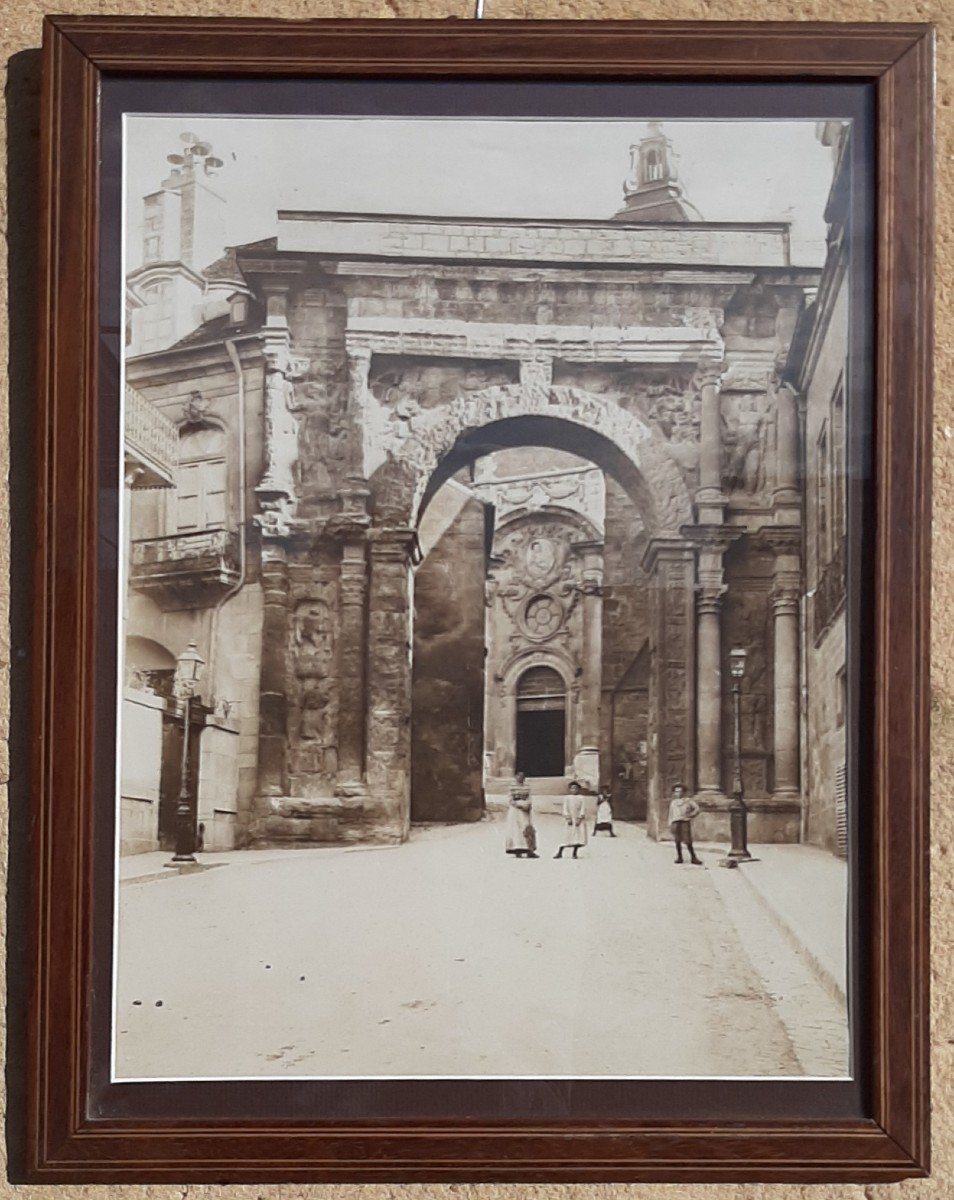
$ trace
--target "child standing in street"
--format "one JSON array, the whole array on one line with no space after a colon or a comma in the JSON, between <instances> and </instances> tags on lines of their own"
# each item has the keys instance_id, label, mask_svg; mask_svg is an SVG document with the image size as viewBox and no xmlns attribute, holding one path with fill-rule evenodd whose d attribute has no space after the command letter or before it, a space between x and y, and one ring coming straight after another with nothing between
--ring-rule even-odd
<instances>
[{"instance_id":1,"label":"child standing in street","mask_svg":"<svg viewBox=\"0 0 954 1200\"><path fill-rule=\"evenodd\" d=\"M611 803L611 793L609 788L605 786L598 792L594 830L594 837L598 831L608 832L611 837L616 837L613 827L613 815Z\"/></svg>"},{"instance_id":2,"label":"child standing in street","mask_svg":"<svg viewBox=\"0 0 954 1200\"><path fill-rule=\"evenodd\" d=\"M586 845L588 836L586 821L585 800L580 785L575 781L570 784L568 793L564 799L563 810L565 829L562 841L554 857L558 859L562 857L564 849L571 849L573 859L577 859L580 848Z\"/></svg>"},{"instance_id":3,"label":"child standing in street","mask_svg":"<svg viewBox=\"0 0 954 1200\"><path fill-rule=\"evenodd\" d=\"M700 812L699 805L690 797L686 796L682 784L676 784L673 789L673 794L668 813L670 829L675 842L676 853L675 864L683 864L682 848L684 843L690 856L690 862L694 865L703 865L695 853L692 838L692 821Z\"/></svg>"}]
</instances>

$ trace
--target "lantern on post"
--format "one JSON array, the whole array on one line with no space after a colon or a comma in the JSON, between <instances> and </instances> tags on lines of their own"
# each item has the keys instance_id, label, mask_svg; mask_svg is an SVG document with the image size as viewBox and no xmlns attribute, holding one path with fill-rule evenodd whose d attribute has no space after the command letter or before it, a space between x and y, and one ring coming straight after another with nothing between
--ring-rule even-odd
<instances>
[{"instance_id":1,"label":"lantern on post","mask_svg":"<svg viewBox=\"0 0 954 1200\"><path fill-rule=\"evenodd\" d=\"M195 863L197 810L197 796L193 796L190 784L190 726L191 704L206 661L198 653L195 641L190 641L187 647L176 659L175 680L175 693L183 702L183 734L180 787L176 813L176 842L174 855L168 866Z\"/></svg>"},{"instance_id":2,"label":"lantern on post","mask_svg":"<svg viewBox=\"0 0 954 1200\"><path fill-rule=\"evenodd\" d=\"M731 844L727 856L728 862L733 864L752 858L747 846L747 809L744 798L744 788L742 772L741 733L741 691L746 665L747 651L741 647L735 647L729 651L729 664L732 687L734 722L732 799L729 806Z\"/></svg>"}]
</instances>

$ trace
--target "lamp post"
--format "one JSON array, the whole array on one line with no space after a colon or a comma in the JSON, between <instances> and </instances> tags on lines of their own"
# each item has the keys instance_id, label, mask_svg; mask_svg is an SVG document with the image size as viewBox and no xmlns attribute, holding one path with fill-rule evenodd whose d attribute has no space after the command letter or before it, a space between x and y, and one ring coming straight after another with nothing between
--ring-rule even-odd
<instances>
[{"instance_id":1,"label":"lamp post","mask_svg":"<svg viewBox=\"0 0 954 1200\"><path fill-rule=\"evenodd\" d=\"M197 651L196 643L192 640L185 650L176 658L175 689L184 706L180 788L176 812L176 840L174 856L168 865L195 863L196 835L196 814L189 784L190 705L205 663Z\"/></svg>"},{"instance_id":2,"label":"lamp post","mask_svg":"<svg viewBox=\"0 0 954 1200\"><path fill-rule=\"evenodd\" d=\"M732 798L729 808L731 845L727 857L731 863L750 859L751 855L747 847L747 810L744 800L741 751L741 686L745 671L747 651L743 648L737 647L730 650L729 659L732 688L734 719L734 742Z\"/></svg>"}]
</instances>

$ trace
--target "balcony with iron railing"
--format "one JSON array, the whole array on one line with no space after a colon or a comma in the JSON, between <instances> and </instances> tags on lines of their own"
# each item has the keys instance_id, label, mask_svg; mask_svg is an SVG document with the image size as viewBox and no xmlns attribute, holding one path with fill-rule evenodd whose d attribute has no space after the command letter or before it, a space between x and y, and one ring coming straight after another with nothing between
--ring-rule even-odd
<instances>
[{"instance_id":1,"label":"balcony with iron railing","mask_svg":"<svg viewBox=\"0 0 954 1200\"><path fill-rule=\"evenodd\" d=\"M176 426L158 409L133 387L127 385L125 391L124 448L127 468L136 471L133 487L173 487L175 482L174 475L178 458L178 432Z\"/></svg>"},{"instance_id":2,"label":"balcony with iron railing","mask_svg":"<svg viewBox=\"0 0 954 1200\"><path fill-rule=\"evenodd\" d=\"M208 529L162 537L134 541L132 546L129 584L133 589L148 594L165 610L193 609L211 606L235 585L240 577L240 555L239 532L223 529Z\"/></svg>"}]
</instances>

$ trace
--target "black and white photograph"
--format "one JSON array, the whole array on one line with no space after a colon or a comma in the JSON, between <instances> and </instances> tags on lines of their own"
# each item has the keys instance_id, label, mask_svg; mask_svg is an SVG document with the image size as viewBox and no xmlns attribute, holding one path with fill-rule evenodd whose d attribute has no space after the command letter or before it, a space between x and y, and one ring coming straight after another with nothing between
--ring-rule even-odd
<instances>
[{"instance_id":1,"label":"black and white photograph","mask_svg":"<svg viewBox=\"0 0 954 1200\"><path fill-rule=\"evenodd\" d=\"M842 120L194 115L126 115L123 160L124 343L112 1068L113 1080L453 1078L678 1078L843 1079L851 1077L849 881L853 850L850 733L857 692L849 562L850 437L866 399L851 372L852 123Z\"/></svg>"}]
</instances>

